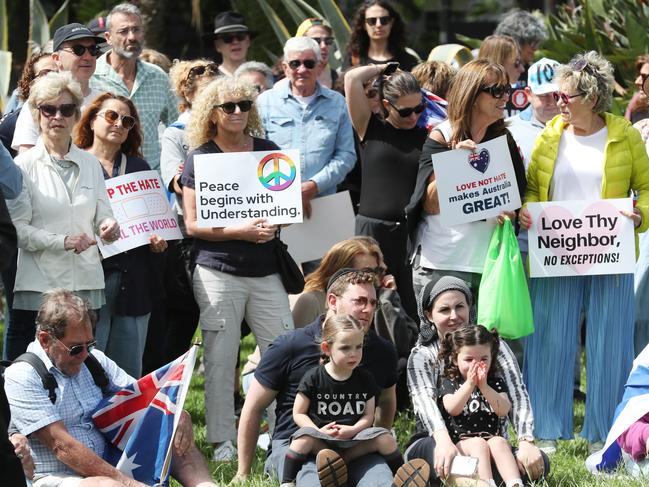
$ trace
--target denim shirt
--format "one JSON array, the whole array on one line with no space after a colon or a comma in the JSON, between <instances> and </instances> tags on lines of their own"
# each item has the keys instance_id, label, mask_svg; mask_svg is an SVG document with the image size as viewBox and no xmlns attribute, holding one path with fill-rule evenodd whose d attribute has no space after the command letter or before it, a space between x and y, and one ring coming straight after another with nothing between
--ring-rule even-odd
<instances>
[{"instance_id":1,"label":"denim shirt","mask_svg":"<svg viewBox=\"0 0 649 487\"><path fill-rule=\"evenodd\" d=\"M283 149L299 149L302 181L310 180L316 183L319 196L335 193L337 184L341 183L346 175L353 167L356 160L351 123L344 98L340 94L317 83L314 99L305 107L290 92L290 82L285 81L279 83L272 89L261 94L257 101L267 138L273 141Z\"/></svg>"}]
</instances>

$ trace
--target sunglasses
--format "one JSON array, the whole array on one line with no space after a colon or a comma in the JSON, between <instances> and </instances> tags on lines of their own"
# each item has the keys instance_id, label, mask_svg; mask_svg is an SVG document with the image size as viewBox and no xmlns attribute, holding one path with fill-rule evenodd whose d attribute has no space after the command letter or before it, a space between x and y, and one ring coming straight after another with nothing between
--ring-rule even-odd
<instances>
[{"instance_id":1,"label":"sunglasses","mask_svg":"<svg viewBox=\"0 0 649 487\"><path fill-rule=\"evenodd\" d=\"M555 102L557 102L560 100L565 104L569 104L573 98L583 96L587 93L581 92L573 95L569 95L563 92L553 92L552 95Z\"/></svg>"},{"instance_id":2,"label":"sunglasses","mask_svg":"<svg viewBox=\"0 0 649 487\"><path fill-rule=\"evenodd\" d=\"M136 123L136 119L134 117L127 115L121 115L113 110L108 109L104 111L96 113L98 116L102 116L107 122L113 125L117 125L118 120L121 120L122 125L125 129L129 130L134 127Z\"/></svg>"},{"instance_id":3,"label":"sunglasses","mask_svg":"<svg viewBox=\"0 0 649 487\"><path fill-rule=\"evenodd\" d=\"M101 54L101 49L96 45L89 46L85 46L77 44L67 48L62 48L61 50L72 52L75 56L79 57L83 56L86 51L93 57L99 57Z\"/></svg>"},{"instance_id":4,"label":"sunglasses","mask_svg":"<svg viewBox=\"0 0 649 487\"><path fill-rule=\"evenodd\" d=\"M418 105L414 107L398 108L388 100L388 103L396 110L400 117L404 118L408 117L414 113L419 115L425 109L425 105L423 101Z\"/></svg>"},{"instance_id":5,"label":"sunglasses","mask_svg":"<svg viewBox=\"0 0 649 487\"><path fill-rule=\"evenodd\" d=\"M319 44L325 43L324 44L328 46L329 46L333 45L334 41L334 37L309 37L313 40Z\"/></svg>"},{"instance_id":6,"label":"sunglasses","mask_svg":"<svg viewBox=\"0 0 649 487\"><path fill-rule=\"evenodd\" d=\"M58 106L49 104L44 104L37 107L40 113L47 118L51 118L55 116L57 112L63 117L67 118L71 117L76 113L77 105L72 103L68 104L62 104Z\"/></svg>"},{"instance_id":7,"label":"sunglasses","mask_svg":"<svg viewBox=\"0 0 649 487\"><path fill-rule=\"evenodd\" d=\"M229 114L233 114L238 106L241 112L247 112L251 110L253 103L251 100L243 100L238 102L228 102L218 105L214 105L214 108L220 108L224 113Z\"/></svg>"},{"instance_id":8,"label":"sunglasses","mask_svg":"<svg viewBox=\"0 0 649 487\"><path fill-rule=\"evenodd\" d=\"M481 88L481 92L489 93L492 97L497 98L501 98L505 95L509 96L511 92L511 85L491 85L493 86L485 87Z\"/></svg>"},{"instance_id":9,"label":"sunglasses","mask_svg":"<svg viewBox=\"0 0 649 487\"><path fill-rule=\"evenodd\" d=\"M81 354L85 349L89 353L94 349L97 343L95 340L88 342L84 344L75 345L71 347L67 347L63 342L54 336L50 335L65 348L68 352L70 356L76 356Z\"/></svg>"},{"instance_id":10,"label":"sunglasses","mask_svg":"<svg viewBox=\"0 0 649 487\"><path fill-rule=\"evenodd\" d=\"M383 277L386 273L387 272L387 268L382 266L378 266L373 268L372 267L368 267L363 269L365 271L371 272L375 274L379 277Z\"/></svg>"},{"instance_id":11,"label":"sunglasses","mask_svg":"<svg viewBox=\"0 0 649 487\"><path fill-rule=\"evenodd\" d=\"M248 33L244 32L240 32L238 33L223 34L219 36L218 35L218 39L222 40L224 43L229 44L235 41L235 40L240 42L245 40L249 35Z\"/></svg>"},{"instance_id":12,"label":"sunglasses","mask_svg":"<svg viewBox=\"0 0 649 487\"><path fill-rule=\"evenodd\" d=\"M189 70L187 78L188 80L197 77L201 76L205 74L212 75L219 73L218 68L218 64L214 63L208 63L210 64L195 66Z\"/></svg>"},{"instance_id":13,"label":"sunglasses","mask_svg":"<svg viewBox=\"0 0 649 487\"><path fill-rule=\"evenodd\" d=\"M569 67L574 71L579 72L583 71L589 74L593 75L593 71L585 58L580 58L582 59L572 61L568 63L568 67Z\"/></svg>"},{"instance_id":14,"label":"sunglasses","mask_svg":"<svg viewBox=\"0 0 649 487\"><path fill-rule=\"evenodd\" d=\"M297 70L300 66L304 65L305 68L311 70L315 68L317 64L317 62L313 59L307 59L303 61L297 60L288 61L288 66L293 70Z\"/></svg>"},{"instance_id":15,"label":"sunglasses","mask_svg":"<svg viewBox=\"0 0 649 487\"><path fill-rule=\"evenodd\" d=\"M383 26L388 25L391 21L392 20L391 16L383 16L379 17L366 17L365 19L365 23L370 26L375 26L379 24Z\"/></svg>"}]
</instances>

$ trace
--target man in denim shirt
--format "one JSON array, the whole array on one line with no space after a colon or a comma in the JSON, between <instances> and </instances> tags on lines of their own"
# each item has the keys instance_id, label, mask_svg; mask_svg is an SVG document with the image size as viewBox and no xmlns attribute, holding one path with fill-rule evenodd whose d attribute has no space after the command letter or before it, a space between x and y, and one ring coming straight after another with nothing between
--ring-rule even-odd
<instances>
[{"instance_id":1,"label":"man in denim shirt","mask_svg":"<svg viewBox=\"0 0 649 487\"><path fill-rule=\"evenodd\" d=\"M335 193L336 187L353 167L356 159L351 122L342 95L319 84L317 80L322 68L320 48L316 42L306 37L293 37L285 43L283 67L287 80L277 83L274 88L261 94L257 102L267 137L284 149L299 149L302 178L302 196L305 216L310 217L310 202L313 197Z\"/></svg>"}]
</instances>

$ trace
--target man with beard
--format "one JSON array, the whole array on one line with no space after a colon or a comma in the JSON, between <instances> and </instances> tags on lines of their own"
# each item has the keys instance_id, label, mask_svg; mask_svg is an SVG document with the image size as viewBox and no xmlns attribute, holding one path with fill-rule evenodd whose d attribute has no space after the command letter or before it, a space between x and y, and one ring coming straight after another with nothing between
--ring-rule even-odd
<instances>
[{"instance_id":1,"label":"man with beard","mask_svg":"<svg viewBox=\"0 0 649 487\"><path fill-rule=\"evenodd\" d=\"M157 66L141 61L139 56L143 48L144 34L140 10L130 3L123 3L114 7L107 17L106 41L111 49L98 59L96 70L90 82L92 87L103 91L107 91L130 98L137 108L143 133L143 156L152 169L159 170L160 146L158 134L158 126L161 120L167 126L178 118L175 95L174 97L167 74Z\"/></svg>"}]
</instances>

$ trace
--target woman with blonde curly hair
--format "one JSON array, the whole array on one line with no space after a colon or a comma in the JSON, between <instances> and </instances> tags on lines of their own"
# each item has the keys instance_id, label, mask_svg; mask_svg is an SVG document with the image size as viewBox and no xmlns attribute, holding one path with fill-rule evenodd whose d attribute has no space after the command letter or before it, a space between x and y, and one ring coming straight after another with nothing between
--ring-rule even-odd
<instances>
[{"instance_id":1,"label":"woman with blonde curly hair","mask_svg":"<svg viewBox=\"0 0 649 487\"><path fill-rule=\"evenodd\" d=\"M188 155L181 178L185 223L188 234L195 238L195 268L193 276L193 291L200 310L200 323L204 345L207 440L215 444L214 461L232 460L237 454L233 443L236 437L235 417L233 404L234 372L241 333L240 327L244 318L255 336L262 353L276 337L294 328L287 295L280 278L274 250L277 226L269 224L264 218L253 219L241 224L218 228L197 227L197 219L194 162L196 155L236 152L279 150L278 145L257 136L263 133L260 118L254 102L258 93L253 86L237 78L222 77L207 85L193 104L192 123L188 130L188 142L193 149Z\"/></svg>"}]
</instances>

